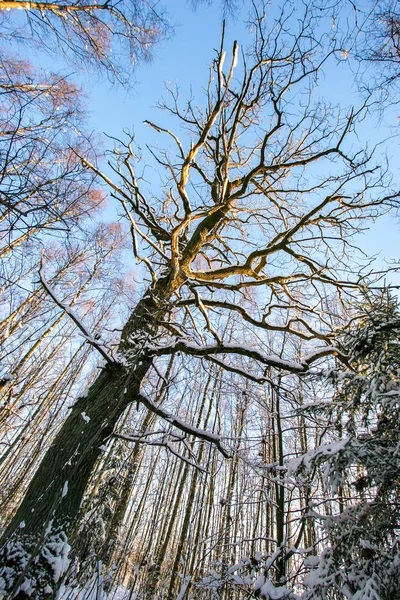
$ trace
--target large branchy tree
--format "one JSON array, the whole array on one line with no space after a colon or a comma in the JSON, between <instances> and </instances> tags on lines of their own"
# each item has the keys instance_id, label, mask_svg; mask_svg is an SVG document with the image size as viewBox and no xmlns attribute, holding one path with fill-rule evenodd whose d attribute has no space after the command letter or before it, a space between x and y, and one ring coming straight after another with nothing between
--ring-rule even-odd
<instances>
[{"instance_id":1,"label":"large branchy tree","mask_svg":"<svg viewBox=\"0 0 400 600\"><path fill-rule=\"evenodd\" d=\"M223 41L211 68L206 101L194 99L182 105L173 89L162 107L178 121L179 129L152 122L147 123L165 142L165 149L149 148L162 182L149 189L141 170L141 159L132 139L116 144L110 164L115 176L103 173L79 147L70 149L79 164L106 184L112 196L120 202L131 233L133 254L150 276L149 284L124 326L118 347L113 353L62 300L46 277L48 266L43 260L39 279L52 300L72 318L89 344L100 352L104 365L92 385L75 403L40 464L15 515L3 534L1 580L5 593L18 598L54 596L76 544L79 511L90 477L119 419L132 404L145 407L164 421L177 454L190 438L213 443L227 460L235 455L236 447L217 430L199 428L194 420L164 408L151 393L151 382L158 378L168 386L167 360L172 356L195 357L257 384L268 383L270 370L302 375L316 367L323 358L334 354L346 362L346 358L332 342L335 305L365 281L366 273L354 273L352 238L364 225L394 204L397 196L371 154L357 147L355 131L369 108L369 102L340 112L321 101L318 85L320 74L343 55L343 48L329 35L324 34L315 15L307 9L300 19L283 11L274 24L267 24L262 12L253 14L254 45L244 53L236 42L227 53ZM226 341L226 324L234 316L239 324ZM66 15L76 20L75 5ZM59 18L56 4L51 17Z\"/></svg>"}]
</instances>

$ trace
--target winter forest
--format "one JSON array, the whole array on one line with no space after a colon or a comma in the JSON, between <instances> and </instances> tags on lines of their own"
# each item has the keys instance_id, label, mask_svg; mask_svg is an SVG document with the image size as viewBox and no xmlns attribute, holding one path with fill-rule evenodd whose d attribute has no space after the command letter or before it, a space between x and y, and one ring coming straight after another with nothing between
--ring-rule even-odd
<instances>
[{"instance_id":1,"label":"winter forest","mask_svg":"<svg viewBox=\"0 0 400 600\"><path fill-rule=\"evenodd\" d=\"M400 600L400 322L398 260L400 189L399 167L400 9L397 0L224 0L171 1L135 0L0 0L0 599L37 600ZM195 46L157 71L157 60L181 36L194 37L197 32L178 27L181 10L206 31L201 69ZM93 114L109 93L125 99L130 112L115 102L112 113L128 122L112 131L108 122L93 127ZM139 82L143 72L165 91L147 102ZM139 123L138 102L149 112Z\"/></svg>"}]
</instances>

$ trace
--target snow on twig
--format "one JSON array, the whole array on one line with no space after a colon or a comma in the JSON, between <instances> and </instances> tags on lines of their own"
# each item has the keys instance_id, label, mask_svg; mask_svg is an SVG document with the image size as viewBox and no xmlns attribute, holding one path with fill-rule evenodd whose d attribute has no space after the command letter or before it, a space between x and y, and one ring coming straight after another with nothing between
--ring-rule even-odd
<instances>
[{"instance_id":1,"label":"snow on twig","mask_svg":"<svg viewBox=\"0 0 400 600\"><path fill-rule=\"evenodd\" d=\"M117 364L117 363L100 341L95 339L69 305L60 300L45 278L43 268L43 264L41 260L39 275L41 283L46 291L53 300L71 319L77 326L88 343L96 349L109 364Z\"/></svg>"},{"instance_id":2,"label":"snow on twig","mask_svg":"<svg viewBox=\"0 0 400 600\"><path fill-rule=\"evenodd\" d=\"M307 371L310 365L319 359L329 355L341 356L339 349L333 346L326 346L315 351L307 356L300 362L286 360L276 356L263 354L253 347L248 347L244 345L226 344L222 344L198 346L185 340L180 340L175 343L176 344L149 348L151 353L158 356L172 354L180 351L195 356L202 356L207 357L220 354L237 354L249 357L267 366L273 367L293 373L303 373Z\"/></svg>"},{"instance_id":3,"label":"snow on twig","mask_svg":"<svg viewBox=\"0 0 400 600\"><path fill-rule=\"evenodd\" d=\"M157 446L164 447L175 456L189 465L197 469L201 472L206 474L210 473L207 470L196 462L192 461L177 451L171 446L171 442L167 439L168 435L163 439L158 439L154 440L144 439L140 436L126 434L114 433L113 437L127 441L145 444L149 446Z\"/></svg>"},{"instance_id":4,"label":"snow on twig","mask_svg":"<svg viewBox=\"0 0 400 600\"><path fill-rule=\"evenodd\" d=\"M147 397L142 394L140 394L138 398L141 403L147 408L180 430L186 433L214 444L225 458L231 458L231 454L222 441L219 435L209 431L197 428L182 420L168 411L160 407Z\"/></svg>"}]
</instances>

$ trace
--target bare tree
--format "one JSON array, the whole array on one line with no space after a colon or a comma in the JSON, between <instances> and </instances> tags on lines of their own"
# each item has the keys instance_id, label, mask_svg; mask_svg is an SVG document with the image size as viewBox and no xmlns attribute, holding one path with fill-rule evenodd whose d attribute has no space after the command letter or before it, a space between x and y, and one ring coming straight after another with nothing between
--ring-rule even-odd
<instances>
[{"instance_id":1,"label":"bare tree","mask_svg":"<svg viewBox=\"0 0 400 600\"><path fill-rule=\"evenodd\" d=\"M47 282L44 268L40 279L57 304L66 310L80 329L86 340L100 351L106 363L86 395L78 399L37 470L19 508L3 536L3 577L7 591L21 599L32 589L37 599L54 594L67 566L69 545L74 541L80 505L93 470L119 419L131 404L142 405L167 423L183 458L187 457L186 435L213 444L227 459L235 455L237 448L218 431L197 427L196 415L184 417L151 398L154 382L165 379L166 358L177 354L216 364L226 372L260 384L269 382L268 367L292 374L305 374L324 357L341 354L331 343L330 321L325 317L328 300L350 292L366 281L367 273L354 272L352 235L397 201L398 191L389 189L387 180L369 154L353 147L353 132L369 105L340 114L313 96L319 73L333 60L337 49L330 36L318 36L318 19L306 8L303 16L283 13L268 31L262 15L256 12L253 22L255 44L249 53L240 53L237 42L228 61L222 42L211 70L206 102L199 108L193 99L181 109L176 93L170 90L170 102L161 106L179 120L187 138L149 121L149 125L173 145L164 151L149 150L163 176L163 188L149 193L139 172L139 160L132 141L118 143L111 165L117 175L114 182L82 154L80 160L109 186L112 195L119 200L131 230L134 256L146 267L152 280L124 326L117 353L108 351ZM241 324L227 343L225 325L230 314L237 315ZM305 341L303 355L293 351L292 339ZM274 332L279 343L267 346L265 332ZM281 343L283 333L287 341L282 352Z\"/></svg>"},{"instance_id":2,"label":"bare tree","mask_svg":"<svg viewBox=\"0 0 400 600\"><path fill-rule=\"evenodd\" d=\"M348 61L360 91L369 94L375 94L379 100L375 108L382 112L388 102L397 103L397 86L399 75L400 56L399 49L399 27L400 17L397 0L371 0L352 2L340 0L333 5L328 2L321 2L321 11L325 13L327 19L333 29L341 35L341 60Z\"/></svg>"},{"instance_id":3,"label":"bare tree","mask_svg":"<svg viewBox=\"0 0 400 600\"><path fill-rule=\"evenodd\" d=\"M387 85L396 80L399 74L400 56L400 15L397 3L391 0L386 0L383 2L376 2L371 5L372 18L366 24L363 38L364 46L364 54L363 59L370 61L379 65L381 69L384 80Z\"/></svg>"},{"instance_id":4,"label":"bare tree","mask_svg":"<svg viewBox=\"0 0 400 600\"><path fill-rule=\"evenodd\" d=\"M152 46L168 33L168 23L161 12L157 2L148 2L144 0L125 0L117 2L71 2L55 1L23 2L19 0L1 1L0 8L0 16L2 23L1 37L6 41L11 40L39 47L53 53L56 46L68 61L80 65L100 67L106 71L112 79L128 83L132 65L141 60L149 60ZM20 19L15 19L13 12L22 9L25 21L21 28Z\"/></svg>"},{"instance_id":5,"label":"bare tree","mask_svg":"<svg viewBox=\"0 0 400 600\"><path fill-rule=\"evenodd\" d=\"M91 144L82 131L81 124L83 112L80 107L80 91L62 77L37 73L29 63L4 55L1 60L0 97L0 152L1 158L0 183L0 257L4 258L9 253L42 232L66 233L90 212L101 204L104 195L94 185L94 177L86 172L75 153L81 149L90 153Z\"/></svg>"}]
</instances>

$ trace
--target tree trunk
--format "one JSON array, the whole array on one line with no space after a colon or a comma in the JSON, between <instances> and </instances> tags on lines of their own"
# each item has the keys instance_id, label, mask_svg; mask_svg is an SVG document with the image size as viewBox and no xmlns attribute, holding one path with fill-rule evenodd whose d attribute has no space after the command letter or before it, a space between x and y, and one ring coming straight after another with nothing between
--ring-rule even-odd
<instances>
[{"instance_id":1,"label":"tree trunk","mask_svg":"<svg viewBox=\"0 0 400 600\"><path fill-rule=\"evenodd\" d=\"M119 350L120 354L129 367L118 364L107 364L89 390L86 397L79 398L41 463L28 488L26 495L2 538L2 564L0 574L5 580L5 586L11 597L22 584L24 590L29 584L36 599L54 597L56 587L68 565L68 541L75 526L81 503L88 482L102 451L102 445L112 433L118 420L130 402L139 400L140 386L152 363L147 350L147 344L152 340L160 322L165 315L169 298L179 285L178 280L166 276L159 279L152 290L148 291L136 307L123 330ZM18 597L26 597L22 589Z\"/></svg>"}]
</instances>

